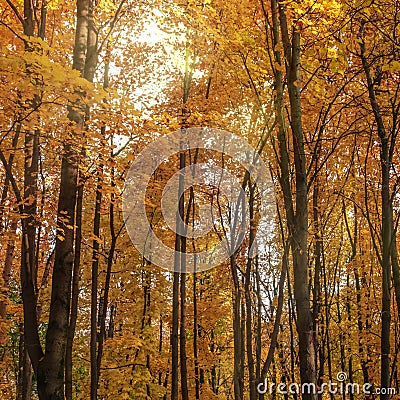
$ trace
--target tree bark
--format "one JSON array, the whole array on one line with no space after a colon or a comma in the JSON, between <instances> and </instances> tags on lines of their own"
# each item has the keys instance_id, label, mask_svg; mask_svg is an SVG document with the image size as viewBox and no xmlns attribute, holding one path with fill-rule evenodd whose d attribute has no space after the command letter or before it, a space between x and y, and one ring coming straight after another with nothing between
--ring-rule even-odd
<instances>
[{"instance_id":1,"label":"tree bark","mask_svg":"<svg viewBox=\"0 0 400 400\"><path fill-rule=\"evenodd\" d=\"M234 254L230 256L230 266L234 284L233 291L233 323L234 345L234 373L233 377L234 385L234 400L243 400L244 382L244 373L243 356L242 358L243 350L242 330L241 321L241 290L236 263L236 255Z\"/></svg>"},{"instance_id":2,"label":"tree bark","mask_svg":"<svg viewBox=\"0 0 400 400\"><path fill-rule=\"evenodd\" d=\"M99 168L96 192L95 208L94 212L93 231L94 238L93 241L92 264L91 289L91 293L90 344L90 375L91 379L90 392L90 396L91 400L97 400L97 394L98 378L97 373L98 369L97 360L97 350L98 334L97 330L98 324L97 318L98 306L97 300L98 292L98 280L99 258L99 249L100 231L102 192L103 168L102 164ZM103 305L103 313L106 311Z\"/></svg>"},{"instance_id":3,"label":"tree bark","mask_svg":"<svg viewBox=\"0 0 400 400\"><path fill-rule=\"evenodd\" d=\"M77 196L76 219L75 248L72 283L71 306L70 318L69 323L66 350L65 373L66 400L72 400L73 396L73 364L72 359L73 343L78 313L79 280L80 278L80 256L81 250L82 228L83 200L83 183L81 183L78 188Z\"/></svg>"},{"instance_id":4,"label":"tree bark","mask_svg":"<svg viewBox=\"0 0 400 400\"><path fill-rule=\"evenodd\" d=\"M106 337L106 318L109 299L109 295L111 279L112 267L114 260L116 245L119 232L115 232L115 209L114 211L115 197L112 192L109 210L109 223L111 238L111 242L107 257L107 265L105 282L104 287L104 294L102 311L100 315L99 322L100 329L98 342L97 357L97 381L99 380L103 351L104 342ZM111 186L115 188L115 171L113 166L111 172Z\"/></svg>"},{"instance_id":5,"label":"tree bark","mask_svg":"<svg viewBox=\"0 0 400 400\"><path fill-rule=\"evenodd\" d=\"M381 380L380 384L381 388L389 388L391 379L390 374L390 353L391 349L390 342L391 308L391 297L390 293L391 277L391 270L393 221L391 196L390 195L390 172L392 161L391 152L389 148L389 141L384 124L380 108L375 95L374 81L371 76L370 66L365 54L365 43L363 38L365 21L362 20L360 30L360 53L362 64L366 79L370 103L376 124L381 146L381 153L380 157L381 165L381 187L382 231L381 235L382 247L381 268L382 266L382 296L381 317L382 321L381 326ZM389 400L390 394L382 390L380 397L381 400Z\"/></svg>"},{"instance_id":6,"label":"tree bark","mask_svg":"<svg viewBox=\"0 0 400 400\"><path fill-rule=\"evenodd\" d=\"M79 136L74 131L71 138L65 141L61 167L60 188L57 215L57 233L52 283L52 289L49 320L46 338L46 350L44 358L40 361L37 375L39 398L43 400L64 400L64 377L66 345L68 332L71 292L72 266L74 259L74 232L77 189L78 165L79 155L74 142ZM88 18L90 0L77 0L77 19L73 60L73 69L78 70L83 74L85 65L89 25ZM85 108L78 100L74 107L70 107L68 117L78 131L83 129Z\"/></svg>"},{"instance_id":7,"label":"tree bark","mask_svg":"<svg viewBox=\"0 0 400 400\"><path fill-rule=\"evenodd\" d=\"M186 237L184 233L179 239L181 256L180 257L180 321L179 334L180 356L180 360L181 392L182 400L188 400L188 389L186 344L186 323L187 325L186 316ZM183 222L185 219L185 207L184 184L184 176L182 172L179 177L179 191L178 195L179 211L178 209L179 219L176 226L180 228L178 232L184 232ZM181 171L186 167L186 155L183 150L180 154L180 165L179 167Z\"/></svg>"},{"instance_id":8,"label":"tree bark","mask_svg":"<svg viewBox=\"0 0 400 400\"><path fill-rule=\"evenodd\" d=\"M248 248L249 253L247 259L245 274L245 282L244 286L245 296L245 307L246 311L245 315L246 337L246 350L249 380L249 390L250 400L256 400L257 396L256 388L255 367L253 351L253 336L252 332L253 328L252 319L252 299L251 276L253 262L253 258L250 253L255 239L256 227L254 219L255 217L254 212L254 203L255 199L254 194L255 187L249 180L248 184L249 188L249 208L250 228L250 232Z\"/></svg>"},{"instance_id":9,"label":"tree bark","mask_svg":"<svg viewBox=\"0 0 400 400\"><path fill-rule=\"evenodd\" d=\"M25 150L24 173L23 213L25 217L22 222L21 265L21 281L22 297L24 313L24 339L21 338L24 348L22 355L22 378L21 399L25 400L31 397L32 384L30 356L34 358L34 368L38 366L39 359L44 355L39 340L37 310L37 272L36 268L37 264L36 255L36 222L35 217L37 210L37 183L39 152L39 130L28 128L25 132L24 146ZM24 34L29 38L34 35L33 12L32 5L29 0L24 0ZM38 105L39 99L36 92L31 100L27 101L28 107L33 109ZM29 41L25 41L25 51L30 52L34 51ZM30 66L27 64L27 70L29 74Z\"/></svg>"},{"instance_id":10,"label":"tree bark","mask_svg":"<svg viewBox=\"0 0 400 400\"><path fill-rule=\"evenodd\" d=\"M304 400L316 400L316 369L315 342L309 292L308 269L308 251L307 247L308 233L308 196L306 164L303 139L302 118L300 99L300 33L297 27L294 27L290 41L289 33L284 5L273 0L272 1L274 51L275 61L282 66L281 54L277 46L282 41L285 56L288 91L289 95L292 138L294 149L295 183L295 208L293 203L289 169L290 162L287 148L286 129L283 108L283 84L281 68L275 70L276 92L275 106L278 120L278 135L281 173L280 181L284 197L284 201L293 257L294 279L294 296L296 301L297 323L297 329L299 340L299 355L301 384L311 384L311 389L302 395Z\"/></svg>"}]
</instances>

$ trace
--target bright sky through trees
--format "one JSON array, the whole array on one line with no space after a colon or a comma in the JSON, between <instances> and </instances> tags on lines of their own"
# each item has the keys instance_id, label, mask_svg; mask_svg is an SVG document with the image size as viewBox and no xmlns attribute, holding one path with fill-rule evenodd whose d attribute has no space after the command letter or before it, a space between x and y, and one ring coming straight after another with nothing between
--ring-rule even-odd
<instances>
[{"instance_id":1,"label":"bright sky through trees","mask_svg":"<svg viewBox=\"0 0 400 400\"><path fill-rule=\"evenodd\" d=\"M399 348L400 272L398 259L400 87L400 0L362 1L356 0L286 1L272 0L228 1L79 0L72 2L37 0L0 0L0 400L115 400L272 400L397 399L400 392ZM350 393L331 393L328 388L338 383L359 385ZM264 174L258 174L257 160L264 160Z\"/></svg>"}]
</instances>

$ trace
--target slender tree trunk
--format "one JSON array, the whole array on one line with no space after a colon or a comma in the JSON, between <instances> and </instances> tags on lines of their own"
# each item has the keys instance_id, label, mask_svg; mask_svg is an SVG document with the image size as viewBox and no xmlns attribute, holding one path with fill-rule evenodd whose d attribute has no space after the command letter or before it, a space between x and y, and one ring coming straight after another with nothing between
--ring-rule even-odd
<instances>
[{"instance_id":1,"label":"slender tree trunk","mask_svg":"<svg viewBox=\"0 0 400 400\"><path fill-rule=\"evenodd\" d=\"M103 349L106 333L106 318L109 299L110 284L111 282L112 267L114 260L116 245L118 236L123 226L122 225L118 233L115 230L115 196L112 192L109 210L109 223L111 238L111 242L107 258L107 265L105 282L104 287L104 292L103 305L99 323L100 327L97 360L97 379L99 379L103 353ZM111 184L112 188L115 188L115 170L113 166L111 169Z\"/></svg>"},{"instance_id":2,"label":"slender tree trunk","mask_svg":"<svg viewBox=\"0 0 400 400\"><path fill-rule=\"evenodd\" d=\"M186 341L186 238L184 234L180 238L180 250L181 254L180 261L180 269L181 273L180 280L180 351L181 392L182 400L188 400L188 389L187 366ZM179 214L181 222L185 219L185 208L184 185L184 177L182 172L179 177ZM180 170L182 171L186 166L186 154L182 151L180 154ZM179 221L180 231L181 233L183 230L183 224Z\"/></svg>"},{"instance_id":3,"label":"slender tree trunk","mask_svg":"<svg viewBox=\"0 0 400 400\"><path fill-rule=\"evenodd\" d=\"M93 243L92 265L91 290L91 299L90 348L90 374L91 378L90 395L91 400L97 400L97 395L97 347L98 336L97 327L97 319L98 305L97 301L98 289L99 243L100 231L100 220L101 216L100 214L102 198L102 194L103 166L101 165L99 169L96 193L95 208L94 214L93 231L94 238Z\"/></svg>"},{"instance_id":4,"label":"slender tree trunk","mask_svg":"<svg viewBox=\"0 0 400 400\"><path fill-rule=\"evenodd\" d=\"M8 293L10 277L15 247L15 240L11 240L7 243L6 252L4 266L2 273L2 282L3 286L1 294L6 298L8 297ZM0 300L0 318L1 322L5 322L7 313L7 300ZM18 223L15 221L11 223L9 233L12 235L16 233ZM4 334L3 329L0 332L0 344L4 345L7 340Z\"/></svg>"},{"instance_id":5,"label":"slender tree trunk","mask_svg":"<svg viewBox=\"0 0 400 400\"><path fill-rule=\"evenodd\" d=\"M31 253L33 249L29 247L30 242L29 237L33 230L30 230L28 224L28 218L21 218L22 238L22 246L24 251L21 255L21 281L22 297L24 317L24 345L28 352L33 364L34 370L37 371L39 362L43 357L43 353L39 338L37 320L37 300L33 276L36 263L31 264L32 257ZM10 166L5 158L3 153L0 151L0 159L5 169L6 175L13 189L17 201L17 205L20 216L25 216L26 209L25 206L32 207L32 203L28 201L25 202L23 196L20 191L14 177ZM26 185L26 190L32 190L32 187L27 180ZM30 167L26 167L25 172L29 171ZM32 219L32 214L28 217Z\"/></svg>"},{"instance_id":6,"label":"slender tree trunk","mask_svg":"<svg viewBox=\"0 0 400 400\"><path fill-rule=\"evenodd\" d=\"M37 267L36 240L37 230L36 226L37 200L37 185L39 152L39 132L35 129L25 131L25 152L24 175L24 213L26 216L26 222L27 226L25 240L22 241L21 256L21 276L24 275L24 281L31 280L31 295L33 295L35 304L37 300ZM31 362L27 350L26 341L24 340L25 350L24 348L23 359L22 400L26 400L31 398L32 382ZM28 324L24 324L24 331L32 328ZM37 315L35 313L36 321L31 321L37 328ZM26 272L29 267L29 273Z\"/></svg>"},{"instance_id":7,"label":"slender tree trunk","mask_svg":"<svg viewBox=\"0 0 400 400\"><path fill-rule=\"evenodd\" d=\"M185 219L184 177L182 171L179 176L178 201L178 209L176 215L175 257L174 262L173 287L172 322L171 347L172 356L171 393L171 400L178 400L178 364L180 359L181 392L182 400L188 400L187 366L186 341L186 241L186 236L181 232L184 232L183 222ZM186 106L189 96L190 86L193 73L190 68L189 61L190 52L188 41L186 44L186 53L182 109L182 129L186 124L187 113ZM180 172L186 167L186 152L180 151L179 166ZM180 297L180 309L179 306L179 295ZM180 311L180 322L179 319L179 309Z\"/></svg>"},{"instance_id":8,"label":"slender tree trunk","mask_svg":"<svg viewBox=\"0 0 400 400\"><path fill-rule=\"evenodd\" d=\"M296 323L296 317L294 308L293 303L293 298L291 284L290 274L288 269L287 274L288 296L288 318L289 322L290 342L290 374L291 382L296 382L295 368L295 364L297 360L297 356L295 350L294 327ZM297 400L297 393L294 393L293 396L294 400Z\"/></svg>"},{"instance_id":9,"label":"slender tree trunk","mask_svg":"<svg viewBox=\"0 0 400 400\"><path fill-rule=\"evenodd\" d=\"M299 338L299 353L301 382L316 385L315 356L315 341L310 303L308 276L308 251L307 247L308 229L308 198L306 165L302 129L299 82L300 54L300 32L294 29L292 39L292 47L288 72L288 86L291 114L291 124L294 148L294 159L296 174L296 212L294 222L292 226L292 247L294 270L294 294L296 302L297 318L297 326ZM303 393L303 400L313 400L317 398L315 393ZM282 21L285 20L284 12L281 8L281 27L286 37L287 29Z\"/></svg>"},{"instance_id":10,"label":"slender tree trunk","mask_svg":"<svg viewBox=\"0 0 400 400\"><path fill-rule=\"evenodd\" d=\"M76 221L75 244L74 264L72 282L71 307L70 318L68 330L65 371L66 389L66 396L67 400L72 400L72 351L76 325L78 305L80 266L81 247L82 235L83 192L84 188L83 177L81 177L82 181L79 185L77 190ZM87 50L83 75L89 82L93 82L98 60L97 47L97 33L94 24L94 5L93 0L90 0L88 15ZM86 115L89 119L89 109L86 107ZM84 155L84 148L81 153Z\"/></svg>"},{"instance_id":11,"label":"slender tree trunk","mask_svg":"<svg viewBox=\"0 0 400 400\"><path fill-rule=\"evenodd\" d=\"M241 321L240 340L242 344L241 349L241 363L242 367L243 377L241 381L243 386L242 388L243 394L244 395L245 374L245 334L246 328L245 321L245 301L241 301L241 310L240 319ZM242 283L242 288L244 285L244 278L243 276Z\"/></svg>"},{"instance_id":12,"label":"slender tree trunk","mask_svg":"<svg viewBox=\"0 0 400 400\"><path fill-rule=\"evenodd\" d=\"M163 349L163 317L160 313L159 320L159 340L158 353L160 357L161 357ZM162 376L163 374L161 370L158 375L158 385L161 386L162 386Z\"/></svg>"},{"instance_id":13,"label":"slender tree trunk","mask_svg":"<svg viewBox=\"0 0 400 400\"><path fill-rule=\"evenodd\" d=\"M180 275L179 272L173 272L173 292L172 315L171 340L171 382L171 400L178 400L178 383L179 369L178 371L179 363L179 350L178 346L179 340L179 282ZM176 239L175 247L175 251L180 248L180 244Z\"/></svg>"},{"instance_id":14,"label":"slender tree trunk","mask_svg":"<svg viewBox=\"0 0 400 400\"><path fill-rule=\"evenodd\" d=\"M82 231L83 198L83 193L84 187L82 182L78 188L77 196L76 219L75 248L73 272L71 302L71 309L66 349L65 376L66 400L72 400L73 396L73 363L72 359L73 343L78 313L78 303L79 289L81 249Z\"/></svg>"},{"instance_id":15,"label":"slender tree trunk","mask_svg":"<svg viewBox=\"0 0 400 400\"><path fill-rule=\"evenodd\" d=\"M100 212L101 208L102 196L103 164L99 166L97 182L94 216L93 225L93 236L94 234L92 259L91 300L90 347L90 396L91 400L97 400L97 394L98 378L97 373L98 369L97 362L97 346L98 336L97 329L98 323L97 319L98 307L97 299L98 285L99 253L99 243L101 216ZM87 49L83 75L89 82L93 82L95 72L97 65L97 33L94 24L94 0L89 0L88 16ZM87 118L89 118L89 110L87 107L86 112Z\"/></svg>"},{"instance_id":16,"label":"slender tree trunk","mask_svg":"<svg viewBox=\"0 0 400 400\"><path fill-rule=\"evenodd\" d=\"M343 212L346 228L349 238L352 249L351 257L350 258L350 262L354 262L357 252L357 242L358 229L357 208L358 207L354 206L354 232L352 236L347 217L347 213L345 208L345 204L343 201ZM354 382L353 365L353 359L351 345L349 345L349 352L350 354L348 363L349 369L349 379L352 384ZM347 300L347 305L348 319L349 327L352 324L351 319L352 321L351 313L350 300ZM347 285L350 289L350 276L348 273L347 278ZM350 400L354 400L354 394L350 392ZM360 316L359 314L358 322L361 323ZM341 370L344 371L344 369Z\"/></svg>"},{"instance_id":17,"label":"slender tree trunk","mask_svg":"<svg viewBox=\"0 0 400 400\"><path fill-rule=\"evenodd\" d=\"M5 203L7 199L9 191L10 185L10 180L7 174L6 174L1 194L0 205L0 233L4 232L5 228L4 222L3 217L4 219L4 211ZM15 151L17 147L20 134L21 130L21 124L18 122L15 132L14 136L12 140L12 150L13 150L9 156L7 163L10 169L10 172L12 172L12 166L14 161L15 155Z\"/></svg>"},{"instance_id":18,"label":"slender tree trunk","mask_svg":"<svg viewBox=\"0 0 400 400\"><path fill-rule=\"evenodd\" d=\"M28 353L32 354L36 357L41 357L43 353L39 342L37 312L37 278L36 229L37 195L38 165L39 159L39 133L38 129L33 129L29 127L25 132L25 136L24 145L25 149L24 172L24 197L23 212L25 216L23 223L23 232L21 248L21 280L22 296L24 308L24 338L21 338L24 348L22 354L22 378L21 399L26 400L31 397L32 385L32 381L31 362ZM24 0L24 34L29 37L34 36L33 13L32 5L28 0ZM39 100L36 93L28 103L28 107L34 109L37 105ZM25 44L25 51L31 52L33 51L28 40ZM37 366L38 359L35 359L35 366ZM28 64L27 68L28 72L30 68Z\"/></svg>"},{"instance_id":19,"label":"slender tree trunk","mask_svg":"<svg viewBox=\"0 0 400 400\"><path fill-rule=\"evenodd\" d=\"M262 368L261 364L262 342L262 314L263 302L261 292L261 287L260 280L261 280L258 255L256 255L255 260L255 282L256 286L255 288L256 292L257 306L257 318L256 341L256 370L255 374L256 378L256 384L257 384L263 381L261 375Z\"/></svg>"},{"instance_id":20,"label":"slender tree trunk","mask_svg":"<svg viewBox=\"0 0 400 400\"><path fill-rule=\"evenodd\" d=\"M397 248L396 243L396 234L397 233L393 232L392 237L391 259L392 265L392 273L395 292L395 300L396 300L398 315L400 319L400 272L399 265ZM392 214L393 216L393 212L392 210Z\"/></svg>"},{"instance_id":21,"label":"slender tree trunk","mask_svg":"<svg viewBox=\"0 0 400 400\"><path fill-rule=\"evenodd\" d=\"M210 373L211 377L210 382L213 393L217 395L218 393L217 379L216 368L215 362L213 362ZM214 329L211 329L210 340L210 354L214 354L216 350L215 347L215 334Z\"/></svg>"},{"instance_id":22,"label":"slender tree trunk","mask_svg":"<svg viewBox=\"0 0 400 400\"><path fill-rule=\"evenodd\" d=\"M371 76L370 66L365 55L365 43L363 38L365 21L362 20L360 30L360 47L362 64L366 79L370 103L374 118L376 123L381 146L381 183L382 231L381 235L382 245L382 255L381 259L382 275L382 299L381 316L382 320L381 329L381 380L380 384L381 388L390 388L390 350L391 300L390 290L391 278L392 239L393 229L391 196L390 195L390 172L392 161L392 152L389 147L389 139L387 135L382 116L375 94L374 82ZM387 390L382 390L380 397L381 400L389 400L390 396Z\"/></svg>"},{"instance_id":23,"label":"slender tree trunk","mask_svg":"<svg viewBox=\"0 0 400 400\"><path fill-rule=\"evenodd\" d=\"M241 292L240 283L237 270L235 253L230 258L230 265L234 283L233 292L233 322L234 344L234 374L233 378L234 384L234 400L243 400L244 380L244 368L242 360L243 348L242 334L241 317Z\"/></svg>"},{"instance_id":24,"label":"slender tree trunk","mask_svg":"<svg viewBox=\"0 0 400 400\"><path fill-rule=\"evenodd\" d=\"M283 253L282 262L282 267L279 280L278 289L278 302L273 331L270 338L270 344L268 352L267 357L263 365L260 376L260 382L264 383L269 369L274 359L274 355L278 344L278 337L280 326L281 318L283 310L284 298L284 287L286 278L288 271L288 254L289 250L288 245L285 244ZM263 400L265 395L261 393L259 395L259 400Z\"/></svg>"},{"instance_id":25,"label":"slender tree trunk","mask_svg":"<svg viewBox=\"0 0 400 400\"><path fill-rule=\"evenodd\" d=\"M200 400L200 376L198 356L198 317L197 294L197 286L196 263L196 257L194 261L195 263L194 267L193 282L193 350L194 362L195 384L195 399Z\"/></svg>"},{"instance_id":26,"label":"slender tree trunk","mask_svg":"<svg viewBox=\"0 0 400 400\"><path fill-rule=\"evenodd\" d=\"M11 270L15 247L15 241L11 239L7 243L3 270L2 273L2 281L0 307L0 322L6 324L7 308L7 302ZM3 223L4 207L9 192L10 180L7 174L6 175L2 191L0 202L0 233L3 234L5 230L5 227ZM12 141L12 148L16 149L17 146L21 128L21 124L18 124ZM0 330L0 345L4 345L8 339L5 331L2 327ZM18 225L17 221L12 221L10 225L9 234L13 235L17 232ZM15 153L12 151L8 159L8 164L11 170L12 167Z\"/></svg>"},{"instance_id":27,"label":"slender tree trunk","mask_svg":"<svg viewBox=\"0 0 400 400\"><path fill-rule=\"evenodd\" d=\"M250 400L256 400L257 396L256 387L255 366L253 352L253 338L252 331L253 333L252 312L252 297L251 274L253 263L253 258L250 254L250 250L254 242L256 230L254 210L254 192L255 188L250 181L248 182L250 195L249 198L249 207L250 229L249 246L248 244L249 253L247 258L247 262L245 274L245 283L244 287L245 291L245 305L246 311L245 315L246 333L246 349L248 369L249 379L249 388Z\"/></svg>"},{"instance_id":28,"label":"slender tree trunk","mask_svg":"<svg viewBox=\"0 0 400 400\"><path fill-rule=\"evenodd\" d=\"M181 273L181 259L180 254L182 247L182 241L181 243L182 236L178 233L183 231L181 222L183 217L184 208L183 185L184 185L182 172L179 177L178 202L178 209L176 215L176 224L175 253L173 280L173 293L172 316L171 352L172 352L171 391L171 400L178 400L179 352L179 308L180 279L184 279L185 275ZM185 160L183 153L181 151L180 158L180 162L179 167L181 171L184 168Z\"/></svg>"},{"instance_id":29,"label":"slender tree trunk","mask_svg":"<svg viewBox=\"0 0 400 400\"><path fill-rule=\"evenodd\" d=\"M181 280L180 295L181 303L180 334L180 352L181 374L181 390L182 400L188 400L188 384L187 369L186 338L186 273L181 273ZM183 247L182 249L182 257L184 257Z\"/></svg>"},{"instance_id":30,"label":"slender tree trunk","mask_svg":"<svg viewBox=\"0 0 400 400\"><path fill-rule=\"evenodd\" d=\"M308 272L308 251L307 247L308 231L308 199L307 176L302 127L302 116L300 100L300 33L297 27L293 27L292 36L290 41L284 5L271 0L272 9L273 27L274 54L275 60L281 67L275 71L276 91L275 107L277 113L280 162L281 173L280 180L283 193L292 249L294 273L294 296L296 301L297 321L297 328L299 339L299 355L301 384L310 384L310 389L303 393L303 400L315 400L317 397L315 393L316 387L316 370L315 341L310 303ZM294 148L295 186L295 209L292 197L289 168L290 163L287 146L286 129L283 108L283 97L282 62L280 51L278 47L281 42L281 36L284 50L290 107L290 118L293 144Z\"/></svg>"},{"instance_id":31,"label":"slender tree trunk","mask_svg":"<svg viewBox=\"0 0 400 400\"><path fill-rule=\"evenodd\" d=\"M314 182L313 195L313 218L315 243L314 256L314 269L313 302L312 316L313 318L313 329L316 342L317 342L318 338L317 334L319 325L319 320L321 300L321 260L322 246L323 244L320 229L321 229L319 221L319 204L318 206L319 196L318 177L316 177ZM318 376L318 385L322 385L322 376ZM316 361L316 371L321 370L318 366ZM315 165L317 170L318 163L316 161ZM317 158L320 152L317 149ZM323 363L322 358L319 363ZM316 344L316 350L317 348L317 343Z\"/></svg>"}]
</instances>

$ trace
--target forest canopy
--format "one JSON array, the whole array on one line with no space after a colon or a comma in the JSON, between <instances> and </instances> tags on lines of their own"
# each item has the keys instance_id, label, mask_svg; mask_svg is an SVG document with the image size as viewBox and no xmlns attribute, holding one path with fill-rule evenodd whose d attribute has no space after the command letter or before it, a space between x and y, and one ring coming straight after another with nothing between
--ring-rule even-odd
<instances>
[{"instance_id":1,"label":"forest canopy","mask_svg":"<svg viewBox=\"0 0 400 400\"><path fill-rule=\"evenodd\" d=\"M0 399L28 400L123 399L204 400L331 399L397 399L400 392L400 273L397 246L400 183L397 139L400 128L400 0L253 0L153 1L137 0L0 0Z\"/></svg>"}]
</instances>

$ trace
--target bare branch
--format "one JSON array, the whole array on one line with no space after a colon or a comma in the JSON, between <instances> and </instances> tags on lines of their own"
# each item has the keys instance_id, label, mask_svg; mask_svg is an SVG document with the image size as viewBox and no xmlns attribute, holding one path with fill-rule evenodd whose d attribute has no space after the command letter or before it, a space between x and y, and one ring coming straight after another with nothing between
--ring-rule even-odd
<instances>
[{"instance_id":1,"label":"bare branch","mask_svg":"<svg viewBox=\"0 0 400 400\"><path fill-rule=\"evenodd\" d=\"M14 12L17 17L23 26L25 25L25 23L24 19L21 15L16 7L11 1L12 0L6 0L9 5Z\"/></svg>"}]
</instances>

